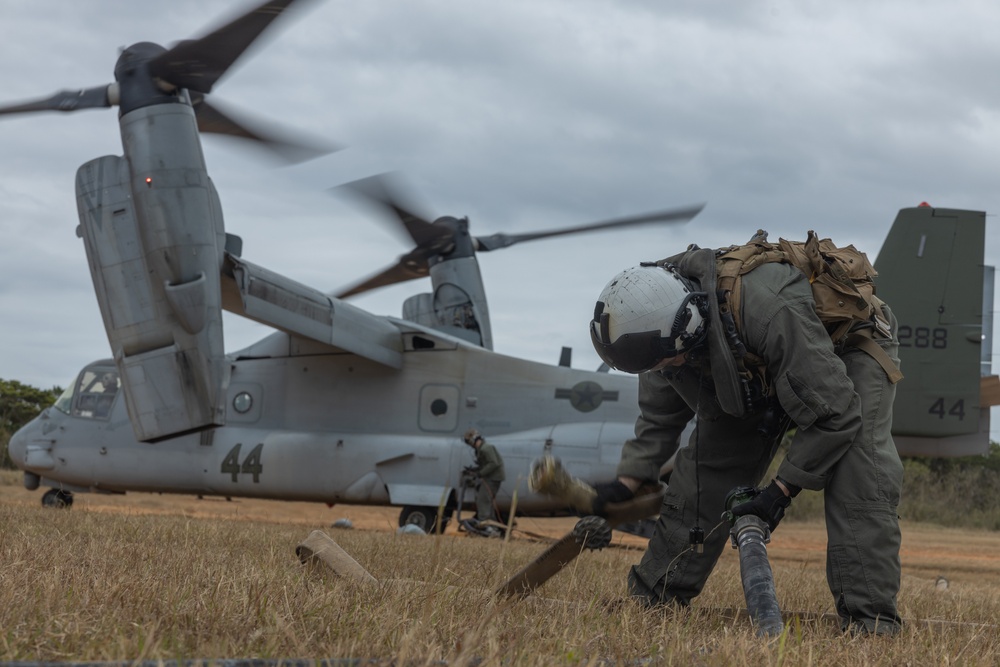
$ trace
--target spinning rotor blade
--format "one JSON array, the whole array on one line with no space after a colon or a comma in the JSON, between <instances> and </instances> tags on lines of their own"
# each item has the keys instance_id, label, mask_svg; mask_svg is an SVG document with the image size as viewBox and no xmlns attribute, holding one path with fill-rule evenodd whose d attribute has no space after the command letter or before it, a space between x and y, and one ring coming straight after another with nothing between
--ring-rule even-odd
<instances>
[{"instance_id":1,"label":"spinning rotor blade","mask_svg":"<svg viewBox=\"0 0 1000 667\"><path fill-rule=\"evenodd\" d=\"M182 41L149 62L152 75L175 86L203 93L209 93L213 86L243 53L275 19L296 0L269 0L263 4L211 33L199 39Z\"/></svg>"},{"instance_id":2,"label":"spinning rotor blade","mask_svg":"<svg viewBox=\"0 0 1000 667\"><path fill-rule=\"evenodd\" d=\"M563 229L511 235L500 233L482 237L468 238L468 221L447 217L438 218L434 223L429 223L422 217L411 212L410 207L401 203L397 188L384 174L353 182L341 187L392 212L416 244L415 248L401 257L394 265L337 294L337 298L343 298L381 287L422 277L429 275L431 265L451 255L457 258L471 256L478 251L489 251L504 248L520 242L614 228L656 223L673 223L686 222L694 217L704 208L704 204L614 219Z\"/></svg>"},{"instance_id":3,"label":"spinning rotor blade","mask_svg":"<svg viewBox=\"0 0 1000 667\"><path fill-rule=\"evenodd\" d=\"M411 210L410 206L401 203L400 184L386 175L378 175L349 183L338 187L391 213L415 243L417 247L401 257L395 264L351 287L337 294L336 298L344 298L373 289L428 276L431 257L448 252L453 243L453 230L445 225L431 223Z\"/></svg>"},{"instance_id":4,"label":"spinning rotor blade","mask_svg":"<svg viewBox=\"0 0 1000 667\"><path fill-rule=\"evenodd\" d=\"M677 223L690 221L704 208L705 204L700 204L694 206L620 218L563 229L512 235L499 233L484 237L476 237L477 251L489 251L508 247L520 242L620 227L635 226L644 224L668 222Z\"/></svg>"},{"instance_id":5,"label":"spinning rotor blade","mask_svg":"<svg viewBox=\"0 0 1000 667\"><path fill-rule=\"evenodd\" d=\"M411 205L402 203L405 198L401 192L402 187L400 182L385 173L351 182L338 187L370 203L375 204L393 213L412 240L416 243L418 248L425 247L432 251L447 245L450 235L450 231L427 221L426 218L413 212Z\"/></svg>"},{"instance_id":6,"label":"spinning rotor blade","mask_svg":"<svg viewBox=\"0 0 1000 667\"><path fill-rule=\"evenodd\" d=\"M47 98L30 102L0 107L0 115L44 111L57 111L68 112L82 109L108 107L112 105L112 87L116 84L112 84L72 91L68 90L61 91Z\"/></svg>"},{"instance_id":7,"label":"spinning rotor blade","mask_svg":"<svg viewBox=\"0 0 1000 667\"><path fill-rule=\"evenodd\" d=\"M201 39L180 42L169 50L148 42L140 42L123 51L116 66L116 79L124 74L125 78L109 85L75 91L65 90L47 98L0 108L0 115L52 110L65 111L119 105L124 91L127 102L121 113L126 113L143 104L184 101L177 93L177 88L185 88L197 118L199 131L227 135L255 141L287 163L301 162L339 149L326 141L269 128L265 130L262 122L250 122L207 102L206 93L266 28L297 0L270 0Z\"/></svg>"},{"instance_id":8,"label":"spinning rotor blade","mask_svg":"<svg viewBox=\"0 0 1000 667\"><path fill-rule=\"evenodd\" d=\"M382 287L424 277L429 276L429 264L426 258L419 258L409 259L413 253L401 257L398 263L335 295L338 298L346 298L361 293Z\"/></svg>"},{"instance_id":9,"label":"spinning rotor blade","mask_svg":"<svg viewBox=\"0 0 1000 667\"><path fill-rule=\"evenodd\" d=\"M273 130L269 131L263 130L246 120L236 120L231 111L223 112L217 104L210 104L206 101L205 96L198 93L191 93L191 101L195 112L199 130L205 133L212 133L252 140L260 143L278 157L289 163L303 162L335 151L340 148L319 140L310 140L310 144L290 138L283 138L276 135Z\"/></svg>"}]
</instances>

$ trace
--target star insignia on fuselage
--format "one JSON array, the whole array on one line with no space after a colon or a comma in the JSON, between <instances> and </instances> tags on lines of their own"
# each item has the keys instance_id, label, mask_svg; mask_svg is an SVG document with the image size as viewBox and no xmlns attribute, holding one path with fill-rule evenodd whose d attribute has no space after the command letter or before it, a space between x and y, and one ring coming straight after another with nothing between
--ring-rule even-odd
<instances>
[{"instance_id":1,"label":"star insignia on fuselage","mask_svg":"<svg viewBox=\"0 0 1000 667\"><path fill-rule=\"evenodd\" d=\"M598 383L591 381L584 381L578 383L569 389L557 388L555 394L555 399L569 399L571 406L581 412L589 412L598 408L605 400L612 401L618 401L618 391L605 391Z\"/></svg>"}]
</instances>

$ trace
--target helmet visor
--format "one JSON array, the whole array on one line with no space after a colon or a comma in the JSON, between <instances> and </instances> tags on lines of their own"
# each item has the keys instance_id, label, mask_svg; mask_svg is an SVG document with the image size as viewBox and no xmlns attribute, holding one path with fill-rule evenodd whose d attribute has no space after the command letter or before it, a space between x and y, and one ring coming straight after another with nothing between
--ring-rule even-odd
<instances>
[{"instance_id":1,"label":"helmet visor","mask_svg":"<svg viewBox=\"0 0 1000 667\"><path fill-rule=\"evenodd\" d=\"M610 367L629 373L641 373L651 369L664 359L677 356L681 351L676 349L669 339L662 338L658 330L625 334L612 343L603 343L596 329L601 325L594 321L590 330L592 342L598 354Z\"/></svg>"}]
</instances>

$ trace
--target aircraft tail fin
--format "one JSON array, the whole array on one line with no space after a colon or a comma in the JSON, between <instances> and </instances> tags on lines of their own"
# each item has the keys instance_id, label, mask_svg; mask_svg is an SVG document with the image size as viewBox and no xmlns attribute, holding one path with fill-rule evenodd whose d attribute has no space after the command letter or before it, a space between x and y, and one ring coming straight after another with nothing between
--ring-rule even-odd
<instances>
[{"instance_id":1,"label":"aircraft tail fin","mask_svg":"<svg viewBox=\"0 0 1000 667\"><path fill-rule=\"evenodd\" d=\"M893 436L901 456L960 456L985 453L989 448L989 405L1000 404L1000 382L983 376L988 374L989 362L984 341L992 337L992 303L984 304L984 290L992 302L992 269L984 266L985 212L935 208L925 205L900 210L875 262L877 293L893 310L899 322L900 356L904 380L898 384L894 410Z\"/></svg>"}]
</instances>

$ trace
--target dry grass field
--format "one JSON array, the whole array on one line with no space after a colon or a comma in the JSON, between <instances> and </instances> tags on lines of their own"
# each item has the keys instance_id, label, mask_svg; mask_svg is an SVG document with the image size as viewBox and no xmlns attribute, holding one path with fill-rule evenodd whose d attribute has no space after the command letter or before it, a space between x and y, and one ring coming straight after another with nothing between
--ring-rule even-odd
<instances>
[{"instance_id":1,"label":"dry grass field","mask_svg":"<svg viewBox=\"0 0 1000 667\"><path fill-rule=\"evenodd\" d=\"M786 521L769 548L781 608L800 612L779 640L757 640L748 621L729 612L744 606L735 553L727 550L704 593L690 610L650 613L624 598L624 579L629 566L640 557L642 540L623 537L616 547L584 554L530 598L515 604L494 599L489 592L545 548L546 544L519 531L509 542L468 537L451 529L443 538L395 534L397 510L260 501L133 494L126 496L78 495L71 511L41 509L39 492L25 492L16 473L0 471L0 662L125 661L243 658L362 659L376 664L523 665L633 664L768 665L994 665L1000 663L1000 534L904 524L902 615L909 621L901 636L893 639L845 637L821 615L833 611L824 576L824 530L819 523ZM363 585L299 563L294 548L316 528L331 536L379 581ZM573 519L518 519L520 530L555 537L572 527ZM329 527L338 518L350 518L353 530ZM946 591L935 585L939 575L950 581Z\"/></svg>"}]
</instances>

